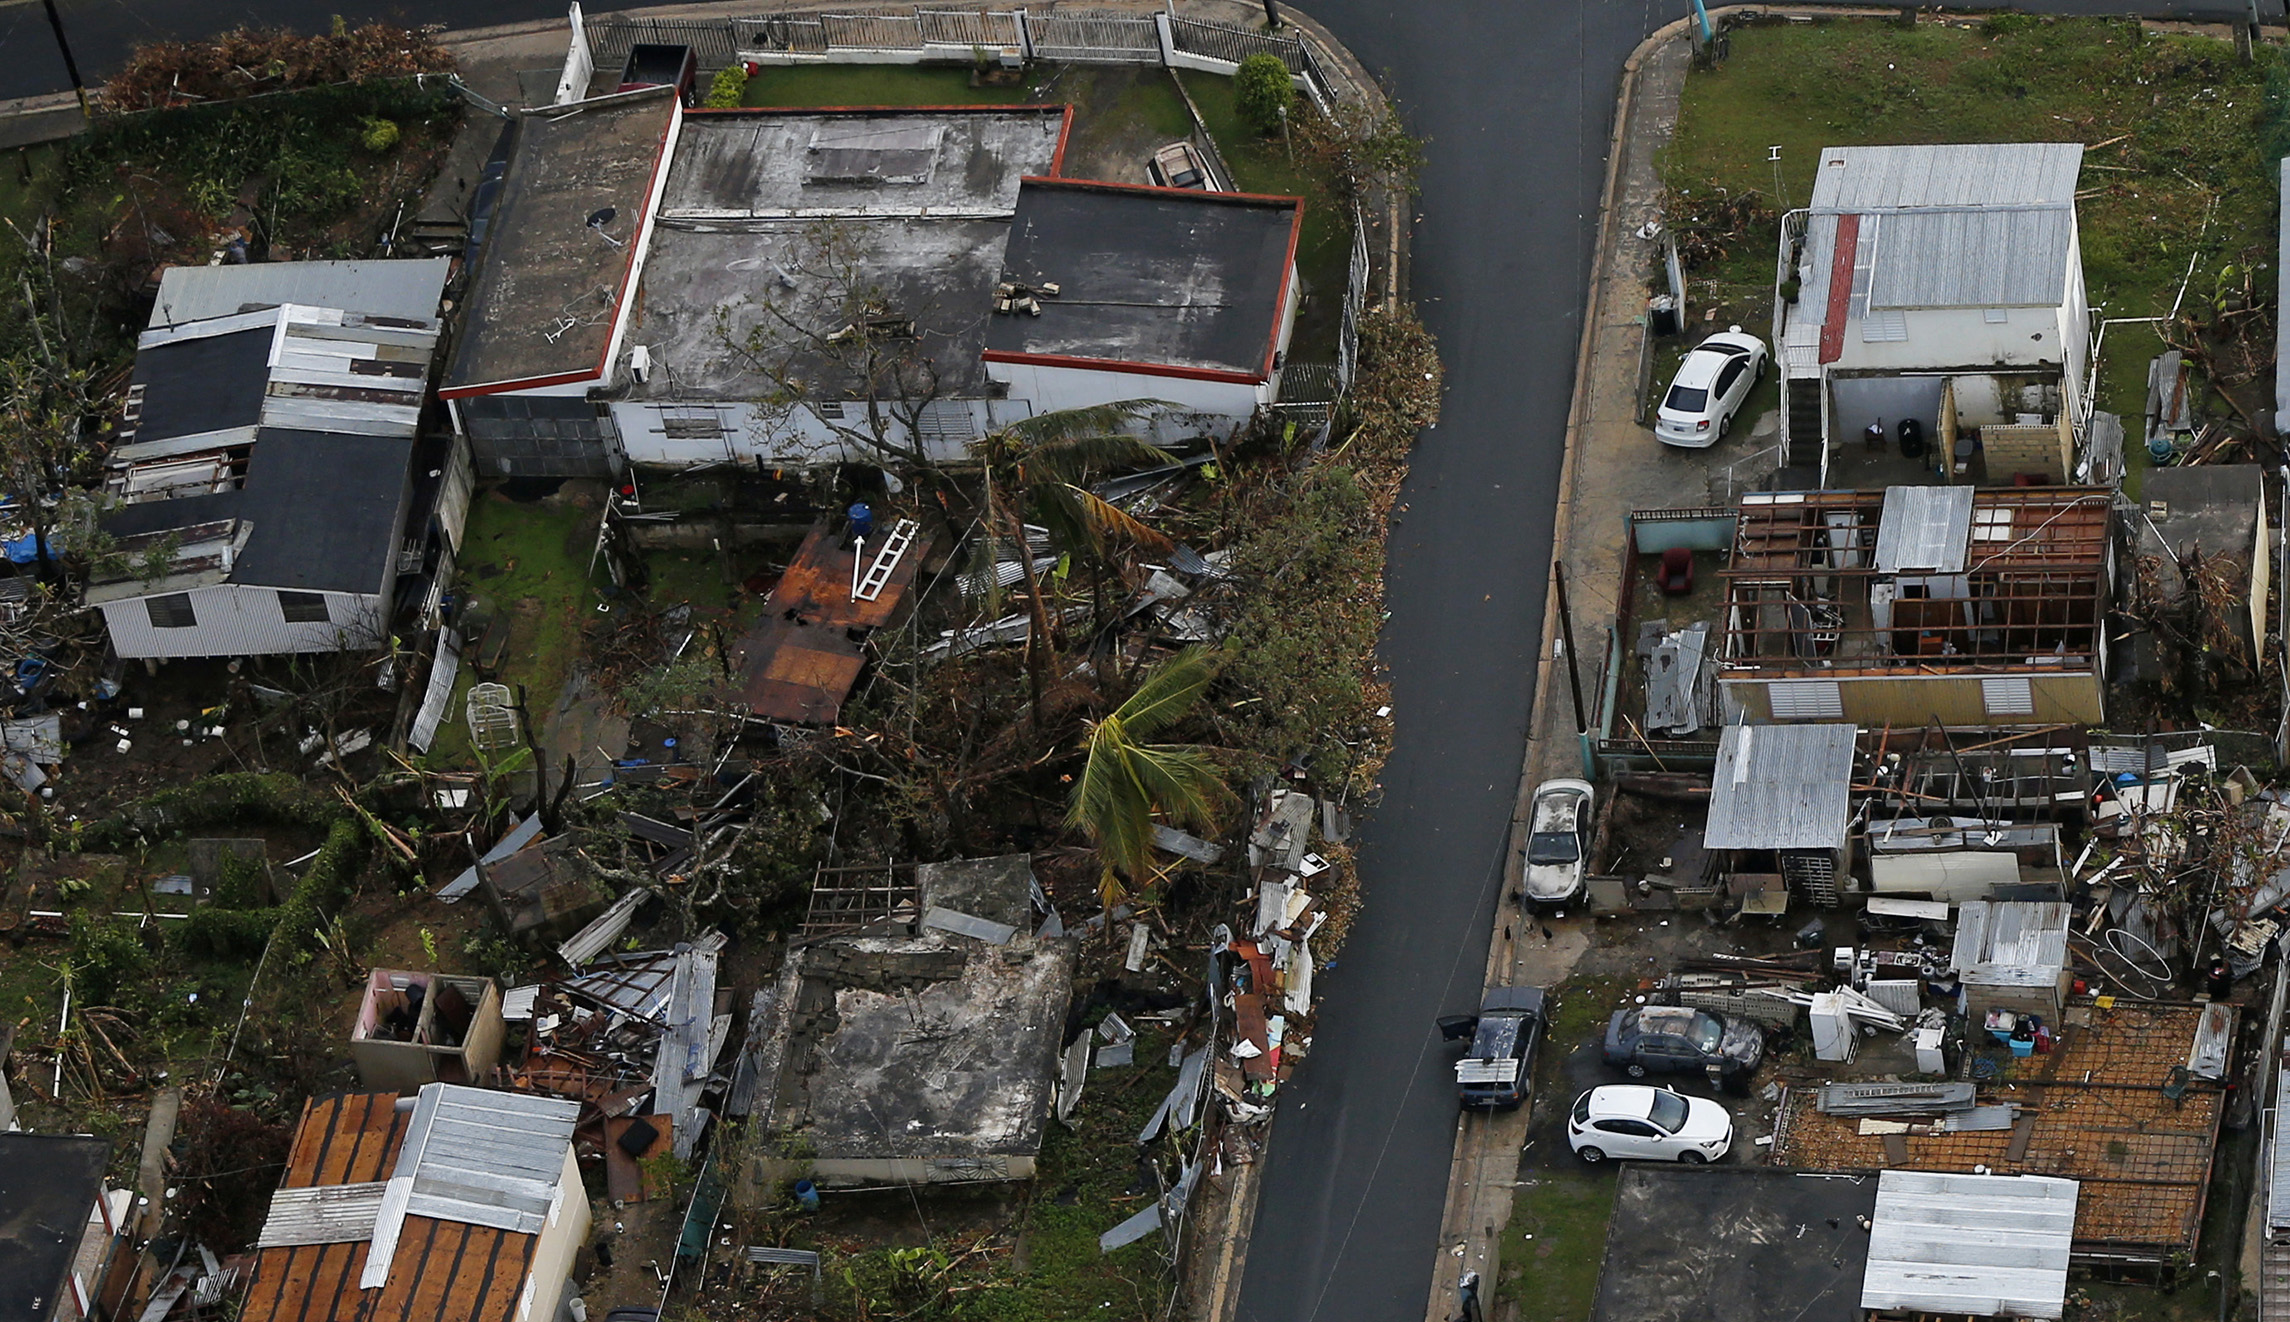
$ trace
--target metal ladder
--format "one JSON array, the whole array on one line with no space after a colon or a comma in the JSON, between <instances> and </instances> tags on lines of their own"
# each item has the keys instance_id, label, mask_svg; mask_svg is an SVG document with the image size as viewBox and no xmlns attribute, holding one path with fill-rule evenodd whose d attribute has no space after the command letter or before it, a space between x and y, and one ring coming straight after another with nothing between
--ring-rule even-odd
<instances>
[{"instance_id":1,"label":"metal ladder","mask_svg":"<svg viewBox=\"0 0 2290 1322\"><path fill-rule=\"evenodd\" d=\"M910 519L900 519L892 528L880 550L853 591L852 596L854 601L875 601L919 532L919 523Z\"/></svg>"}]
</instances>

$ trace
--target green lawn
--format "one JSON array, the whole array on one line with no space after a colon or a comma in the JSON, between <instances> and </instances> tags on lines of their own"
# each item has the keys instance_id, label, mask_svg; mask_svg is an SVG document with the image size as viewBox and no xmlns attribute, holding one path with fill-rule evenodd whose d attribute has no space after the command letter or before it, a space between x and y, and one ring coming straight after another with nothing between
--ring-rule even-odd
<instances>
[{"instance_id":1,"label":"green lawn","mask_svg":"<svg viewBox=\"0 0 2290 1322\"><path fill-rule=\"evenodd\" d=\"M2266 64L2240 64L2227 41L2144 33L2134 22L2112 19L2046 19L2004 14L1964 26L1854 19L1752 25L1733 30L1726 64L1688 78L1676 135L1661 167L1685 214L1720 197L1756 194L1771 214L1806 203L1820 148L1833 145L2006 141L2077 141L2087 144L2078 208L2090 305L2100 317L2148 317L2167 313L2195 256L2193 300L2215 284L2223 267L2248 269L2273 262L2275 181L2260 152ZM2134 423L2143 408L2146 361L2158 348L2153 332L2119 325L2109 331L2097 402ZM1751 288L1770 281L1777 230L1770 219L1692 279L1711 282L1710 295L1752 303ZM1780 195L1767 151L1781 147Z\"/></svg>"},{"instance_id":2,"label":"green lawn","mask_svg":"<svg viewBox=\"0 0 2290 1322\"><path fill-rule=\"evenodd\" d=\"M1538 1322L1587 1322L1594 1303L1616 1185L1612 1170L1589 1173L1542 1171L1522 1172L1521 1181L1533 1181L1516 1189L1511 1220L1503 1232L1496 1297L1514 1305L1518 1317Z\"/></svg>"},{"instance_id":3,"label":"green lawn","mask_svg":"<svg viewBox=\"0 0 2290 1322\"><path fill-rule=\"evenodd\" d=\"M1023 103L1029 98L1027 85L972 88L969 69L894 65L811 65L764 69L748 82L742 104L749 107L794 108L799 107L965 105Z\"/></svg>"},{"instance_id":4,"label":"green lawn","mask_svg":"<svg viewBox=\"0 0 2290 1322\"><path fill-rule=\"evenodd\" d=\"M1293 163L1283 143L1260 136L1238 120L1231 77L1193 73L1178 75L1234 177L1235 186L1244 192L1306 198L1305 218L1297 256L1298 270L1308 289L1321 294L1299 319L1290 356L1296 362L1334 362L1340 325L1342 291L1350 258L1351 217L1332 200L1330 187Z\"/></svg>"},{"instance_id":5,"label":"green lawn","mask_svg":"<svg viewBox=\"0 0 2290 1322\"><path fill-rule=\"evenodd\" d=\"M487 603L510 636L499 680L511 686L526 685L529 712L537 723L552 711L580 646L585 615L600 599L587 571L596 520L594 512L566 505L516 502L496 495L480 497L472 507L465 533L457 593ZM435 767L470 766L471 755L461 704L471 680L471 668L465 664L452 704L452 720L442 726L427 761Z\"/></svg>"}]
</instances>

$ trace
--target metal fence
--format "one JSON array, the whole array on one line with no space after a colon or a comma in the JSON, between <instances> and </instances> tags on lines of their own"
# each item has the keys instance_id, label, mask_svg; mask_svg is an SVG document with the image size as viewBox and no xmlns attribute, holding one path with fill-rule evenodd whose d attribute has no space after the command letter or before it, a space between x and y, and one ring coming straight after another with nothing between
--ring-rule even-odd
<instances>
[{"instance_id":1,"label":"metal fence","mask_svg":"<svg viewBox=\"0 0 2290 1322\"><path fill-rule=\"evenodd\" d=\"M1280 58L1293 75L1304 75L1311 71L1310 57L1301 39L1275 36L1192 19L1172 17L1168 20L1175 49L1182 52L1236 64L1251 55L1270 54Z\"/></svg>"},{"instance_id":2,"label":"metal fence","mask_svg":"<svg viewBox=\"0 0 2290 1322\"><path fill-rule=\"evenodd\" d=\"M1163 59L1157 24L1150 16L1115 14L1061 13L1024 16L1024 25L1036 58L1059 61L1161 64Z\"/></svg>"},{"instance_id":3,"label":"metal fence","mask_svg":"<svg viewBox=\"0 0 2290 1322\"><path fill-rule=\"evenodd\" d=\"M622 68L632 47L638 44L669 44L692 46L699 68L710 71L731 65L737 58L733 27L721 21L683 21L634 19L588 24L587 29L596 66L599 70L613 72Z\"/></svg>"},{"instance_id":4,"label":"metal fence","mask_svg":"<svg viewBox=\"0 0 2290 1322\"><path fill-rule=\"evenodd\" d=\"M1366 305L1371 260L1364 214L1355 204L1352 231L1352 246L1343 303L1337 373L1339 392L1348 392L1353 382L1356 365L1359 322Z\"/></svg>"}]
</instances>

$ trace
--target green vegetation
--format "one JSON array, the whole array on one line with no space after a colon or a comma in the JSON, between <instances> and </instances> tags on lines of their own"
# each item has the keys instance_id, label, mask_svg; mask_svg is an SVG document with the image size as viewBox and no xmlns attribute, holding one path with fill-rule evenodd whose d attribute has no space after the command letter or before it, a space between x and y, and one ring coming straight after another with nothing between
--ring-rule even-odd
<instances>
[{"instance_id":1,"label":"green vegetation","mask_svg":"<svg viewBox=\"0 0 2290 1322\"><path fill-rule=\"evenodd\" d=\"M1262 136L1284 135L1296 108L1298 96L1286 65L1276 56L1261 53L1248 56L1241 61L1232 78L1236 111L1242 122Z\"/></svg>"},{"instance_id":2,"label":"green vegetation","mask_svg":"<svg viewBox=\"0 0 2290 1322\"><path fill-rule=\"evenodd\" d=\"M749 79L743 66L734 64L719 70L712 81L704 102L704 109L726 109L742 107Z\"/></svg>"},{"instance_id":3,"label":"green vegetation","mask_svg":"<svg viewBox=\"0 0 2290 1322\"><path fill-rule=\"evenodd\" d=\"M1066 821L1087 836L1099 853L1109 909L1119 891L1116 874L1133 886L1151 877L1153 824L1157 815L1184 829L1210 832L1232 799L1210 750L1194 745L1153 744L1139 741L1183 719L1215 679L1219 655L1193 646L1161 663L1111 715L1089 724L1085 768L1074 784Z\"/></svg>"},{"instance_id":4,"label":"green vegetation","mask_svg":"<svg viewBox=\"0 0 2290 1322\"><path fill-rule=\"evenodd\" d=\"M2276 179L2260 139L2290 124L2290 76L2276 60L2242 64L2227 41L2145 32L2136 21L1998 15L1979 22L1915 24L1855 19L1749 25L1733 29L1728 62L1688 78L1675 139L1662 164L1677 229L1692 232L1703 212L1725 212L1719 224L1700 231L1706 250L1691 275L1697 300L1756 330L1767 324L1779 212L1806 202L1820 149L1832 145L2043 140L2087 143L2079 200L2081 243L2091 307L2105 318L2167 315L2193 263L2195 294L2271 266ZM2136 418L2143 408L2146 361L2159 345L2152 329L2120 326L2108 330L2098 406ZM1766 152L1781 146L1780 195Z\"/></svg>"},{"instance_id":5,"label":"green vegetation","mask_svg":"<svg viewBox=\"0 0 2290 1322\"><path fill-rule=\"evenodd\" d=\"M1306 293L1313 296L1299 316L1290 354L1291 362L1334 362L1341 318L1341 299L1351 254L1351 216L1345 189L1331 170L1313 170L1314 160L1252 130L1239 110L1234 79L1198 74L1182 76L1182 81L1241 192L1305 198L1304 228L1299 240L1297 264Z\"/></svg>"},{"instance_id":6,"label":"green vegetation","mask_svg":"<svg viewBox=\"0 0 2290 1322\"><path fill-rule=\"evenodd\" d=\"M1501 1268L1495 1296L1515 1309L1517 1316L1543 1322L1586 1322L1592 1313L1615 1191L1615 1177L1607 1172L1538 1171L1522 1172L1522 1186L1516 1190L1511 1220L1503 1233L1499 1253Z\"/></svg>"},{"instance_id":7,"label":"green vegetation","mask_svg":"<svg viewBox=\"0 0 2290 1322\"><path fill-rule=\"evenodd\" d=\"M528 709L538 721L554 709L580 647L583 625L601 597L588 572L597 518L596 512L562 501L517 502L496 494L474 503L464 533L461 590L488 607L497 628L509 631L501 682L526 687ZM467 765L473 755L459 706L471 681L466 666L453 700L456 719L442 727L429 759L432 765Z\"/></svg>"},{"instance_id":8,"label":"green vegetation","mask_svg":"<svg viewBox=\"0 0 2290 1322\"><path fill-rule=\"evenodd\" d=\"M907 106L1018 104L1029 100L1026 86L973 86L967 68L884 65L815 65L765 69L747 82L741 104L752 107Z\"/></svg>"}]
</instances>

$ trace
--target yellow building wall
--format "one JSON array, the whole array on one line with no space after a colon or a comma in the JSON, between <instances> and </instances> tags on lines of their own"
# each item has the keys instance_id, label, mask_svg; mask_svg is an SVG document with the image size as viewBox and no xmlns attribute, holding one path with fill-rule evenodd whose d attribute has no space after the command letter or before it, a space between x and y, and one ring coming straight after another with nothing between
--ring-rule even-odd
<instances>
[{"instance_id":1,"label":"yellow building wall","mask_svg":"<svg viewBox=\"0 0 2290 1322\"><path fill-rule=\"evenodd\" d=\"M2094 673L2047 673L2032 667L2005 675L2028 679L2033 712L2027 715L1989 715L1980 676L1889 676L1857 678L1803 675L1792 681L1835 682L1843 715L1791 718L1807 720L1843 720L1874 729L1889 723L1897 728L1937 724L1949 726L2099 724L2104 720L2104 685ZM1765 681L1728 680L1723 685L1753 724L1774 721Z\"/></svg>"}]
</instances>

